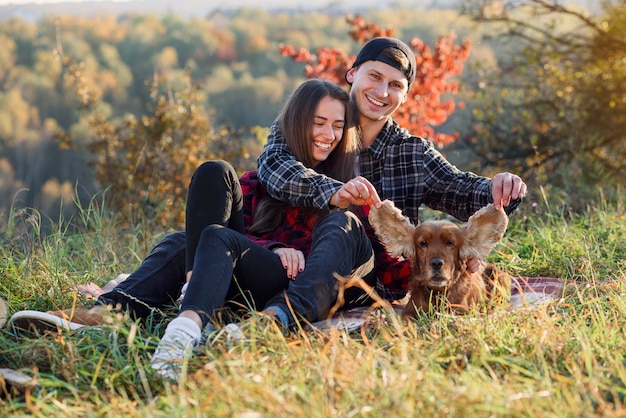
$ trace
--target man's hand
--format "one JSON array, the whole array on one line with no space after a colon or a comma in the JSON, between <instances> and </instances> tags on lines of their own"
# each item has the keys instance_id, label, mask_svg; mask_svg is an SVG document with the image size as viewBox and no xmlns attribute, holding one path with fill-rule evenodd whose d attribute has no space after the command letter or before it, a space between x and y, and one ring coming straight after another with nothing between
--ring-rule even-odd
<instances>
[{"instance_id":1,"label":"man's hand","mask_svg":"<svg viewBox=\"0 0 626 418\"><path fill-rule=\"evenodd\" d=\"M495 209L499 210L503 207L509 205L511 200L514 200L523 198L527 190L527 186L519 176L506 172L495 174L492 180L492 195Z\"/></svg>"},{"instance_id":2,"label":"man's hand","mask_svg":"<svg viewBox=\"0 0 626 418\"><path fill-rule=\"evenodd\" d=\"M284 268L285 268L288 278L295 280L298 273L303 271L305 267L305 260L304 256L302 252L293 248L281 247L273 250L279 257Z\"/></svg>"},{"instance_id":3,"label":"man's hand","mask_svg":"<svg viewBox=\"0 0 626 418\"><path fill-rule=\"evenodd\" d=\"M364 177L358 176L349 181L331 197L330 202L331 205L341 208L346 208L351 205L363 206L364 205L373 205L378 208L381 206L381 200L374 186L366 179Z\"/></svg>"}]
</instances>

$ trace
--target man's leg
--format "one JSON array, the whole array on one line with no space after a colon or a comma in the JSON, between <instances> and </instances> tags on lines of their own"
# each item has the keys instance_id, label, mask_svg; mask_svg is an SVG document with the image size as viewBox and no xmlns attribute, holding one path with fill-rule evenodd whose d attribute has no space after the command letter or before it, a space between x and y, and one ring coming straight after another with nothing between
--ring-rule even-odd
<instances>
[{"instance_id":1,"label":"man's leg","mask_svg":"<svg viewBox=\"0 0 626 418\"><path fill-rule=\"evenodd\" d=\"M213 160L204 163L195 171L189 186L186 214L186 233L180 232L168 235L156 246L152 252L132 274L112 291L99 297L98 302L107 305L121 305L122 309L130 311L133 316L143 318L171 304L177 299L186 280L186 274L192 267L198 242L203 231L208 225L218 225L243 233L243 214L242 210L243 196L236 171L227 161Z\"/></svg>"},{"instance_id":2,"label":"man's leg","mask_svg":"<svg viewBox=\"0 0 626 418\"><path fill-rule=\"evenodd\" d=\"M133 317L144 319L155 313L163 315L163 309L173 305L178 296L185 281L185 232L178 232L167 235L162 239L138 268L112 290L99 296L93 308L79 309L70 309L59 311L47 312L31 311L27 310L18 312L11 317L7 325L13 329L32 329L40 331L53 331L59 329L72 330L87 325L101 325L111 318L111 309L126 311Z\"/></svg>"},{"instance_id":3,"label":"man's leg","mask_svg":"<svg viewBox=\"0 0 626 418\"><path fill-rule=\"evenodd\" d=\"M178 297L185 282L185 232L175 232L166 236L159 242L136 270L131 273L129 277L109 292L101 295L97 300L96 305L109 305L127 311L134 317L145 318L154 313L161 313L162 309L172 306Z\"/></svg>"},{"instance_id":4,"label":"man's leg","mask_svg":"<svg viewBox=\"0 0 626 418\"><path fill-rule=\"evenodd\" d=\"M355 275L361 277L372 287L376 282L373 251L370 242L358 217L349 211L334 211L322 218L314 229L312 250L306 260L305 270L297 275L296 280L290 282L286 291L278 294L267 303L265 311L277 314L278 319L289 328L296 324L291 312L292 308L300 319L310 322L326 319L338 296L338 280L334 277L334 273L344 277ZM371 303L362 289L350 288L345 291L345 307L364 305Z\"/></svg>"},{"instance_id":5,"label":"man's leg","mask_svg":"<svg viewBox=\"0 0 626 418\"><path fill-rule=\"evenodd\" d=\"M186 249L189 240L184 231L168 235L155 247L151 253L130 276L111 291L100 296L93 308L89 309L59 311L50 313L40 313L33 311L22 311L15 315L14 325L22 324L29 327L35 322L46 326L45 321L51 322L46 328L68 328L101 323L112 306L129 312L133 317L145 318L154 313L162 314L162 309L173 304L185 283L187 270L192 268L193 258ZM192 228L194 236L193 242L194 256L198 237L206 225L216 224L227 226L235 231L243 232L242 195L236 172L229 163L220 160L205 162L196 171L190 185L190 194L194 195L189 200L187 210L188 221L197 226ZM61 322L53 316L63 317Z\"/></svg>"}]
</instances>

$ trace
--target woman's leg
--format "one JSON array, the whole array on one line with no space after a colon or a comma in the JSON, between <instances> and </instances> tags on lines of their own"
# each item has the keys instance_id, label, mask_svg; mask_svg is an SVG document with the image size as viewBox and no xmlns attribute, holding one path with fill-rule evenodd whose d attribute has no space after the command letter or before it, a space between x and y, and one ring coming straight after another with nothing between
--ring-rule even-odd
<instances>
[{"instance_id":1,"label":"woman's leg","mask_svg":"<svg viewBox=\"0 0 626 418\"><path fill-rule=\"evenodd\" d=\"M215 310L223 306L225 301L236 297L240 298L243 291L250 309L262 308L275 294L285 289L290 282L278 255L252 241L244 235L230 229L215 224L205 228L201 235L193 268L193 273L181 307L181 312L191 310L201 315L203 326L208 323Z\"/></svg>"},{"instance_id":2,"label":"woman's leg","mask_svg":"<svg viewBox=\"0 0 626 418\"><path fill-rule=\"evenodd\" d=\"M233 167L227 162L220 160L205 162L196 170L190 183L187 201L186 216L186 267L188 272L193 267L196 250L202 232L205 227L211 225L222 225L240 233L244 232L242 207L243 199L241 188L237 174Z\"/></svg>"},{"instance_id":3,"label":"woman's leg","mask_svg":"<svg viewBox=\"0 0 626 418\"><path fill-rule=\"evenodd\" d=\"M252 241L244 235L220 225L210 225L204 229L200 237L193 269L193 273L183 300L180 315L169 323L156 351L153 356L151 365L161 376L177 379L182 369L181 360L191 356L193 348L200 342L202 327L206 325L216 309L222 306L228 298L236 297L243 292L250 296L250 308L263 305L275 294L286 287L289 280L278 255Z\"/></svg>"},{"instance_id":4,"label":"woman's leg","mask_svg":"<svg viewBox=\"0 0 626 418\"><path fill-rule=\"evenodd\" d=\"M291 308L302 319L311 322L326 318L338 295L338 282L332 273L336 273L343 277L355 275L364 279L369 285L374 286L376 282L373 250L359 218L350 211L334 211L322 218L314 228L312 250L307 258L304 271L298 274L295 280L290 282L287 290L276 295L267 304L267 309L276 312L283 325L291 327L296 323L291 314ZM345 308L371 303L362 289L350 288L345 291Z\"/></svg>"},{"instance_id":5,"label":"woman's leg","mask_svg":"<svg viewBox=\"0 0 626 418\"><path fill-rule=\"evenodd\" d=\"M185 276L187 263L190 258L186 250L187 244L190 240L194 242L194 251L201 231L207 224L214 223L227 226L238 231L243 232L242 196L237 174L231 165L224 161L217 160L204 163L198 168L191 181L189 194L190 200L187 205L188 233L180 232L170 234L163 238L135 271L123 282L110 292L102 295L98 298L97 304L119 306L125 310L129 310L135 317L144 318L153 312L157 312L176 301L186 280Z\"/></svg>"}]
</instances>

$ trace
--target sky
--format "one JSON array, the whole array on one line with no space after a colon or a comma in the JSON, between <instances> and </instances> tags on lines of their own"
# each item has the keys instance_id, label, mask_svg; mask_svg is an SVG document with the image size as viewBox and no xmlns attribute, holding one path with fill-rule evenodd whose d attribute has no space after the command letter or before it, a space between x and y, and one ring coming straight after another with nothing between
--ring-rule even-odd
<instances>
[{"instance_id":1,"label":"sky","mask_svg":"<svg viewBox=\"0 0 626 418\"><path fill-rule=\"evenodd\" d=\"M19 4L31 4L36 3L38 4L51 3L82 2L86 0L0 0L0 5ZM87 0L90 1L130 1L128 0ZM147 1L145 0L132 0L135 1Z\"/></svg>"}]
</instances>

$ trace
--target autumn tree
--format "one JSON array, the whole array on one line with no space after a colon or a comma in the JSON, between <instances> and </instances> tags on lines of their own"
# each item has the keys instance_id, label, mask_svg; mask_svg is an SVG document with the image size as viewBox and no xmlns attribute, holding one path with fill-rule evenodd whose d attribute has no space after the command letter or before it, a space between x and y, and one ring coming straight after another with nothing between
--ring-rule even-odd
<instances>
[{"instance_id":1,"label":"autumn tree","mask_svg":"<svg viewBox=\"0 0 626 418\"><path fill-rule=\"evenodd\" d=\"M86 116L93 136L86 146L91 155L96 178L107 191L105 197L108 207L127 216L131 220L140 214L153 218L155 224L166 226L172 223L183 225L185 200L189 181L194 171L202 161L213 158L227 159L241 168L252 169L256 153L249 153L241 139L242 133L233 128L216 128L211 116L203 107L198 84L194 83L189 72L175 71L179 55L175 48L164 48L153 57L154 75L149 84L150 100L144 115L139 116L129 113L115 120L101 104L102 91L94 86L85 63L77 61L65 54L59 45L56 51L63 70L62 76L75 93L81 113ZM410 41L418 61L416 80L409 100L397 117L400 123L442 145L454 141L457 136L435 133L433 127L444 122L455 106L452 99L443 100L445 95L456 93L457 82L449 78L459 74L469 51L469 42L459 46L454 44L454 33L438 40L433 51L416 38ZM336 49L319 48L315 57L310 54L304 59L297 55L303 52L291 49L291 56L298 61L307 63L306 70L309 77L324 77L345 84L343 76L353 58ZM382 30L376 24L366 24L361 17L349 17L350 35L353 40L363 43L376 36L393 36L393 29ZM70 134L59 135L60 143L67 148L79 146ZM289 46L282 46L282 54L290 54ZM175 78L167 77L165 73L176 74Z\"/></svg>"},{"instance_id":2,"label":"autumn tree","mask_svg":"<svg viewBox=\"0 0 626 418\"><path fill-rule=\"evenodd\" d=\"M184 226L185 205L188 185L194 171L203 162L209 159L222 158L230 161L238 167L251 168L251 158L238 138L242 133L232 128L214 128L210 115L201 104L196 86L188 79L178 86L170 85L167 77L155 75L149 86L151 101L147 106L147 114L139 117L128 113L121 122L110 119L102 110L98 97L84 77L84 64L77 61L57 50L58 59L63 63L64 75L74 89L80 110L86 114L95 138L86 146L94 158L91 162L95 169L96 178L106 190L105 199L107 207L125 216L126 220L132 220L138 217L147 217L155 227ZM58 137L63 147L77 147L71 135L62 135Z\"/></svg>"},{"instance_id":3,"label":"autumn tree","mask_svg":"<svg viewBox=\"0 0 626 418\"><path fill-rule=\"evenodd\" d=\"M432 49L418 38L411 39L408 43L414 50L417 64L416 77L406 102L394 115L394 119L411 132L425 137L442 146L455 142L458 138L458 133L452 134L436 132L434 128L443 124L455 109L455 101L450 97L458 92L459 83L454 77L460 75L470 50L470 42L466 40L459 45L455 44L456 35L452 32L447 35L439 38ZM347 84L344 77L355 57L338 48L319 48L313 53L307 49L283 43L280 48L283 55L289 56L294 60L305 65L305 74L307 78L321 78L328 79L342 85ZM376 37L394 36L394 28L380 28L376 23L368 23L359 15L345 18L350 26L349 35L354 41L363 44Z\"/></svg>"},{"instance_id":4,"label":"autumn tree","mask_svg":"<svg viewBox=\"0 0 626 418\"><path fill-rule=\"evenodd\" d=\"M600 187L609 192L622 183L626 173L626 101L623 93L626 89L626 65L623 58L626 54L626 5L616 1L603 2L604 9L596 15L580 8L568 7L555 0L493 1L465 1L465 11L483 26L492 25L492 39L517 50L506 60L500 57L499 70L485 75L477 84L473 104L473 131L466 139L483 165L517 170L532 184L561 195L574 208L584 207L586 198Z\"/></svg>"}]
</instances>

